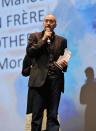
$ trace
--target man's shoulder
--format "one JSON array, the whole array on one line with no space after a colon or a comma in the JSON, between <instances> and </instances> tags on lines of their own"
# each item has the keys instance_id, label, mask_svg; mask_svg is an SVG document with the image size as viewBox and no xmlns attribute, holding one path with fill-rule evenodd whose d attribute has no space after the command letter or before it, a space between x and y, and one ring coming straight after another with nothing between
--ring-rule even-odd
<instances>
[{"instance_id":1,"label":"man's shoulder","mask_svg":"<svg viewBox=\"0 0 96 131\"><path fill-rule=\"evenodd\" d=\"M64 37L60 35L56 35L58 34L54 35L58 38L57 39L63 40L67 41L68 40Z\"/></svg>"},{"instance_id":2,"label":"man's shoulder","mask_svg":"<svg viewBox=\"0 0 96 131\"><path fill-rule=\"evenodd\" d=\"M42 32L34 32L29 34L29 39L40 39L42 35Z\"/></svg>"},{"instance_id":3,"label":"man's shoulder","mask_svg":"<svg viewBox=\"0 0 96 131\"><path fill-rule=\"evenodd\" d=\"M28 35L30 36L39 35L39 36L43 33L41 32L33 32Z\"/></svg>"}]
</instances>

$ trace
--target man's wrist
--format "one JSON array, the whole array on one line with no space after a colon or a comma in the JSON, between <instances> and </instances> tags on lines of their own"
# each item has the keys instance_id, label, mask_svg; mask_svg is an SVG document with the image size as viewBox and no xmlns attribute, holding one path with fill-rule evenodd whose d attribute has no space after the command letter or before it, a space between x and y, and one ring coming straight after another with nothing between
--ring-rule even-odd
<instances>
[{"instance_id":1,"label":"man's wrist","mask_svg":"<svg viewBox=\"0 0 96 131\"><path fill-rule=\"evenodd\" d=\"M48 39L46 37L42 37L42 40L45 41Z\"/></svg>"}]
</instances>

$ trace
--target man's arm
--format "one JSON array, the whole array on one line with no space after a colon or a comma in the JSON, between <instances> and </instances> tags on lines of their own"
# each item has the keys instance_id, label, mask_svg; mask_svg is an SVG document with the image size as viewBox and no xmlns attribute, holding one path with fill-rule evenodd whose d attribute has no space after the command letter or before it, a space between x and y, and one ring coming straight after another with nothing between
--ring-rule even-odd
<instances>
[{"instance_id":1,"label":"man's arm","mask_svg":"<svg viewBox=\"0 0 96 131\"><path fill-rule=\"evenodd\" d=\"M38 41L38 39L35 34L34 32L32 35L31 33L28 40L28 44L26 50L26 51L28 55L28 56L33 57L35 57L40 54L41 51L42 53L42 49L45 47L46 43L45 45L46 42L44 40L40 39Z\"/></svg>"},{"instance_id":2,"label":"man's arm","mask_svg":"<svg viewBox=\"0 0 96 131\"><path fill-rule=\"evenodd\" d=\"M63 54L62 55L64 54L64 51L67 47L67 41L68 40L64 39L62 41L62 50ZM61 64L63 68L63 72L66 72L67 71L68 63L66 61L62 61Z\"/></svg>"},{"instance_id":3,"label":"man's arm","mask_svg":"<svg viewBox=\"0 0 96 131\"><path fill-rule=\"evenodd\" d=\"M21 72L23 76L29 76L31 68L32 68L32 62L30 57L27 56L29 55L25 55L24 59L23 60L22 68L22 72Z\"/></svg>"}]
</instances>

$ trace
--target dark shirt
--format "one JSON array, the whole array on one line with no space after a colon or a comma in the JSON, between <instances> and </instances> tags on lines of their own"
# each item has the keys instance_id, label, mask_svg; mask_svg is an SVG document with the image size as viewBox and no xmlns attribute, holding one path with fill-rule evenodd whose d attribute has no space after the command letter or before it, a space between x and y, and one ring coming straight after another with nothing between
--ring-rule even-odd
<instances>
[{"instance_id":1,"label":"dark shirt","mask_svg":"<svg viewBox=\"0 0 96 131\"><path fill-rule=\"evenodd\" d=\"M61 70L57 67L56 66L54 63L54 50L53 52L54 48L54 41L49 44L51 45L48 45L49 59L49 64L48 75L50 78L54 78L63 77L63 74Z\"/></svg>"}]
</instances>

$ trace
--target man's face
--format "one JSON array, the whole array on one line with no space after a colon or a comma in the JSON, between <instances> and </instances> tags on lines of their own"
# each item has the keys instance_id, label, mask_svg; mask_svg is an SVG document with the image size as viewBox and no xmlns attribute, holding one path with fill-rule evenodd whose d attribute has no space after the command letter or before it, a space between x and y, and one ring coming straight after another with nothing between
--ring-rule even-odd
<instances>
[{"instance_id":1,"label":"man's face","mask_svg":"<svg viewBox=\"0 0 96 131\"><path fill-rule=\"evenodd\" d=\"M50 28L50 31L53 31L56 26L56 20L55 16L51 15L47 15L44 20L44 24L43 22L44 28L45 30L49 30Z\"/></svg>"}]
</instances>

